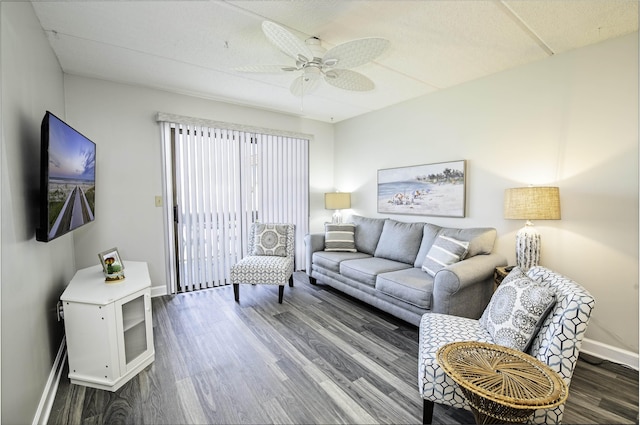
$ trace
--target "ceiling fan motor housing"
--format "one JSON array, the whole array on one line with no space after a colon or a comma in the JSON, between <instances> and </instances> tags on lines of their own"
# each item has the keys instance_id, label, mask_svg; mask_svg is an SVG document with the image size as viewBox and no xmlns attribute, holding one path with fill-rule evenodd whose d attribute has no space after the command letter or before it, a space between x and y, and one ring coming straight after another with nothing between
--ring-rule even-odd
<instances>
[{"instance_id":1,"label":"ceiling fan motor housing","mask_svg":"<svg viewBox=\"0 0 640 425\"><path fill-rule=\"evenodd\" d=\"M313 60L318 59L320 62L327 50L321 46L321 40L317 37L310 37L305 40L306 44L309 48L313 54Z\"/></svg>"}]
</instances>

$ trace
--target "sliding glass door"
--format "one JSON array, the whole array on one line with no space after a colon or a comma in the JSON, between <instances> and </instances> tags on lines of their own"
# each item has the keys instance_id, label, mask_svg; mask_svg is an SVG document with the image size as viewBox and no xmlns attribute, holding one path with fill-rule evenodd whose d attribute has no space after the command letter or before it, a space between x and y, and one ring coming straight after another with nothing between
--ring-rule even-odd
<instances>
[{"instance_id":1,"label":"sliding glass door","mask_svg":"<svg viewBox=\"0 0 640 425\"><path fill-rule=\"evenodd\" d=\"M249 227L254 221L296 223L296 269L304 268L303 239L308 230L308 139L298 138L200 125L163 122L163 141L165 145L165 187L173 200L172 223L172 273L176 276L169 288L171 293L188 291L229 284L229 268L245 255Z\"/></svg>"}]
</instances>

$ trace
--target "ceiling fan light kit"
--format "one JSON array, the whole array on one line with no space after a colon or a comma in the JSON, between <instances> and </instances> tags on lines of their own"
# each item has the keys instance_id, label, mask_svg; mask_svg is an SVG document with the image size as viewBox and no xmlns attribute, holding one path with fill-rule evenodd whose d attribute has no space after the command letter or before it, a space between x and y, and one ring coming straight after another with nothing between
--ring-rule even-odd
<instances>
[{"instance_id":1,"label":"ceiling fan light kit","mask_svg":"<svg viewBox=\"0 0 640 425\"><path fill-rule=\"evenodd\" d=\"M364 38L345 42L327 50L322 47L320 39L316 37L310 37L304 42L279 25L269 21L264 21L261 28L268 40L283 52L295 60L295 66L287 65L252 65L235 68L239 71L267 73L280 72L296 72L301 74L291 83L290 92L296 96L302 96L310 93L318 87L321 80L337 88L352 91L366 91L373 90L375 86L374 82L363 74L349 69L370 62L376 58L388 48L389 41L383 38L375 37Z\"/></svg>"}]
</instances>

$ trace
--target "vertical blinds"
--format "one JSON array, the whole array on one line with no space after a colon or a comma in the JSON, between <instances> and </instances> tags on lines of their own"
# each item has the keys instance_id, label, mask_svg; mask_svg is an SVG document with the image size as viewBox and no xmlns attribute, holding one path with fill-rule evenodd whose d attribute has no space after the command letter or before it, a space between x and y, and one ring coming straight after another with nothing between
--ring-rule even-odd
<instances>
[{"instance_id":1,"label":"vertical blinds","mask_svg":"<svg viewBox=\"0 0 640 425\"><path fill-rule=\"evenodd\" d=\"M246 255L249 226L254 222L269 222L292 223L296 224L296 270L304 269L304 236L308 231L308 138L258 132L254 129L240 128L216 122L216 128L199 122L161 121L162 132L165 199L174 199L175 205L166 208L166 242L169 261L167 268L168 293L174 293L228 284L230 267Z\"/></svg>"}]
</instances>

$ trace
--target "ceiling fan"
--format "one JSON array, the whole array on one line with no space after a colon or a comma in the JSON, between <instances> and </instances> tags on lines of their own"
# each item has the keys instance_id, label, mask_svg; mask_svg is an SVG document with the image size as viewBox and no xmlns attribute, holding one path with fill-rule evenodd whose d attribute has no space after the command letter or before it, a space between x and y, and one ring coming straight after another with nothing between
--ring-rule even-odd
<instances>
[{"instance_id":1,"label":"ceiling fan","mask_svg":"<svg viewBox=\"0 0 640 425\"><path fill-rule=\"evenodd\" d=\"M335 87L346 90L357 91L365 91L372 90L375 86L372 80L362 74L350 69L372 61L386 50L389 44L387 39L375 37L357 39L340 44L328 50L322 48L320 39L316 37L311 37L304 42L295 36L291 32L279 25L269 21L264 21L261 26L266 38L283 52L295 60L295 65L251 65L234 68L238 71L245 72L270 73L294 73L300 75L292 81L290 88L291 93L297 96L302 96L315 90L322 80Z\"/></svg>"}]
</instances>

